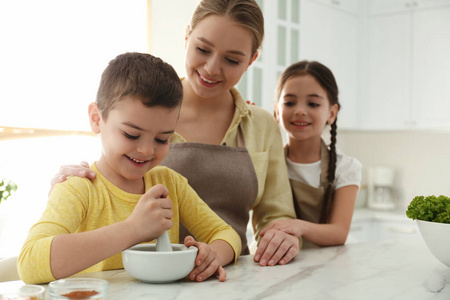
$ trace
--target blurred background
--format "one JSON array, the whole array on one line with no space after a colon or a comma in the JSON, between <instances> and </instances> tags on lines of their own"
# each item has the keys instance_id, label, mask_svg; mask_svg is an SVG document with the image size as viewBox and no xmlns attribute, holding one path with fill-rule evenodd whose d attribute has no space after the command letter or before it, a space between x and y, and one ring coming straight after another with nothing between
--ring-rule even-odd
<instances>
[{"instance_id":1,"label":"blurred background","mask_svg":"<svg viewBox=\"0 0 450 300\"><path fill-rule=\"evenodd\" d=\"M278 75L291 63L304 59L321 61L334 72L339 86L342 106L338 120L338 146L344 153L357 158L363 163L363 184L358 200L358 208L368 208L369 170L378 167L390 167L394 173L392 184L389 188L395 208L391 209L401 215L415 195L450 195L448 150L450 146L450 55L450 0L257 0L264 13L266 35L260 56L237 85L243 96L271 112L273 107L275 86ZM86 108L94 100L101 73L109 61L119 54L130 51L147 52L159 56L174 66L180 77L184 76L184 35L192 13L199 1L195 0L18 0L12 1L0 0L0 178L14 181L18 186L16 193L0 205L0 258L18 253L29 228L35 223L45 208L51 180L61 165L98 160L101 151L97 138L90 133Z\"/></svg>"}]
</instances>

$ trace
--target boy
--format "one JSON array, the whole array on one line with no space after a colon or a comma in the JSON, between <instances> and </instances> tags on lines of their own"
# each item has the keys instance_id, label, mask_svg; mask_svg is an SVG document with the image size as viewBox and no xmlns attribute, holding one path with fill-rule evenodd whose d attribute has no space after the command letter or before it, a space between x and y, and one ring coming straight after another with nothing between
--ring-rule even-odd
<instances>
[{"instance_id":1,"label":"boy","mask_svg":"<svg viewBox=\"0 0 450 300\"><path fill-rule=\"evenodd\" d=\"M172 66L149 54L125 53L112 60L102 75L96 102L89 105L89 118L92 131L99 134L102 144L101 158L90 167L98 174L94 180L72 177L62 184L58 184L52 189L47 207L38 223L31 228L18 259L19 276L27 283L43 283L70 276L79 272L92 272L123 268L121 251L139 243L152 241L168 229L172 244L178 242L178 225L180 221L202 242L196 242L190 235L184 242L186 246L195 246L199 249L194 270L188 275L193 280L202 281L214 274L218 275L220 281L225 281L226 273L222 267L238 257L241 250L241 242L238 234L212 211L198 196L188 184L185 178L168 168L157 166L168 153L170 136L174 133L180 109L182 96L182 85Z\"/></svg>"}]
</instances>

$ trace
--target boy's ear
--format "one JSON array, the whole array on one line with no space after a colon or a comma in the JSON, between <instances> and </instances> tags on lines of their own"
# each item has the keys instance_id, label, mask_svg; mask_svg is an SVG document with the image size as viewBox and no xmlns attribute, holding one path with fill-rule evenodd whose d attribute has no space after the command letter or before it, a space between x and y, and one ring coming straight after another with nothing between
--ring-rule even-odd
<instances>
[{"instance_id":1,"label":"boy's ear","mask_svg":"<svg viewBox=\"0 0 450 300\"><path fill-rule=\"evenodd\" d=\"M88 110L89 114L89 120L91 128L94 133L98 134L101 132L100 127L101 116L99 108L97 104L95 103L91 103L89 106Z\"/></svg>"}]
</instances>

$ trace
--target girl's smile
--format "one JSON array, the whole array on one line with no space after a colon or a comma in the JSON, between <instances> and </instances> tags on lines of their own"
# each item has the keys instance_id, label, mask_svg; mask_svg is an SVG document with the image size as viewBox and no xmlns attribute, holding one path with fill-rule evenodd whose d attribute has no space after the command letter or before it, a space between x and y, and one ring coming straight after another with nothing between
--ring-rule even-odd
<instances>
[{"instance_id":1,"label":"girl's smile","mask_svg":"<svg viewBox=\"0 0 450 300\"><path fill-rule=\"evenodd\" d=\"M278 102L278 116L283 127L288 133L290 139L303 140L312 138L317 139L321 138L322 132L327 123L333 122L337 112L337 107L330 105L327 93L312 75L304 75L296 76L288 79L285 84L281 93L281 96Z\"/></svg>"},{"instance_id":2,"label":"girl's smile","mask_svg":"<svg viewBox=\"0 0 450 300\"><path fill-rule=\"evenodd\" d=\"M308 122L298 121L294 121L290 123L292 124L292 125L296 127L302 128L306 128L305 127L310 125L312 124Z\"/></svg>"}]
</instances>

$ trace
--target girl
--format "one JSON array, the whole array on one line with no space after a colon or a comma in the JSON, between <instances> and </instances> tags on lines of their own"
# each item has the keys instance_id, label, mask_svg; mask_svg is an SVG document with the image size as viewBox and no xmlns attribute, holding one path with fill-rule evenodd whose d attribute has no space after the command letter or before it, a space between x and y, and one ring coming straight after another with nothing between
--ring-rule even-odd
<instances>
[{"instance_id":1,"label":"girl","mask_svg":"<svg viewBox=\"0 0 450 300\"><path fill-rule=\"evenodd\" d=\"M256 235L274 219L294 219L295 214L283 152L281 135L277 123L269 113L263 109L252 105L247 105L235 86L249 66L256 60L264 35L264 21L261 9L254 0L202 0L193 15L185 36L186 49L185 64L187 77L182 79L183 91L183 100L176 132L172 137L170 151L162 163L178 172L187 178L190 184L199 195L218 215L235 229L241 237L243 254L249 254L246 237L246 231L250 210L252 210L252 222ZM255 260L263 266L288 263L299 251L299 239L280 230L273 229L266 231L255 253ZM73 175L92 178L96 175L83 166L66 166L61 169L59 174L52 180L52 184L65 180L66 176ZM180 228L180 241L189 233Z\"/></svg>"},{"instance_id":2,"label":"girl","mask_svg":"<svg viewBox=\"0 0 450 300\"><path fill-rule=\"evenodd\" d=\"M359 161L336 150L337 116L340 106L338 99L338 88L334 77L331 71L321 63L313 61L302 61L292 65L285 70L279 79L277 87L277 101L275 109L275 117L287 133L288 142L285 148L286 159L297 216L297 220L278 220L273 222L260 233L263 237L270 228L276 228L295 235L304 239L304 247L342 245L346 241L350 226L355 202L361 179L361 165ZM331 143L328 147L322 138L322 133L327 125L331 126Z\"/></svg>"}]
</instances>

